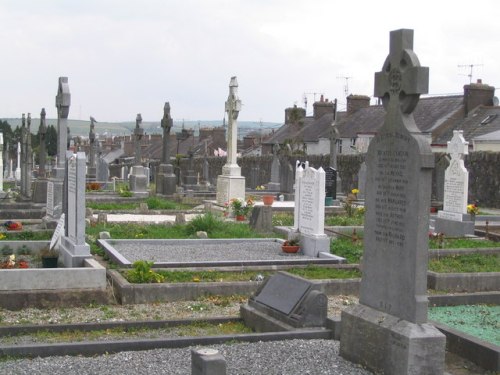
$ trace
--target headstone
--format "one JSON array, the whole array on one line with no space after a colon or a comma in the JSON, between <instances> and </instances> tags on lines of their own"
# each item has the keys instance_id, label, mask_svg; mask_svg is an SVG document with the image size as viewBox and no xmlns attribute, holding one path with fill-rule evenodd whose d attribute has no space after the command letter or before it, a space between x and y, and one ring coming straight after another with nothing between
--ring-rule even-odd
<instances>
[{"instance_id":1,"label":"headstone","mask_svg":"<svg viewBox=\"0 0 500 375\"><path fill-rule=\"evenodd\" d=\"M194 158L194 154L193 150L189 150L188 153L188 168L186 173L184 176L184 188L187 189L193 189L197 183L197 177L194 170L193 160Z\"/></svg>"},{"instance_id":2,"label":"headstone","mask_svg":"<svg viewBox=\"0 0 500 375\"><path fill-rule=\"evenodd\" d=\"M60 217L55 230L51 238L51 243L50 241L49 249L54 249L59 250L62 236L65 234L65 215L63 212Z\"/></svg>"},{"instance_id":3,"label":"headstone","mask_svg":"<svg viewBox=\"0 0 500 375\"><path fill-rule=\"evenodd\" d=\"M140 127L142 122L142 118L141 114L137 114L136 121L136 126L134 130L135 142L135 164L132 168L129 178L130 189L136 197L145 197L149 196L147 188L148 184L148 180L144 168L141 163L141 140L145 131Z\"/></svg>"},{"instance_id":4,"label":"headstone","mask_svg":"<svg viewBox=\"0 0 500 375\"><path fill-rule=\"evenodd\" d=\"M33 202L38 203L47 203L47 187L48 183L46 169L46 158L47 154L46 147L46 133L47 129L46 124L46 113L43 107L40 114L40 123L38 132L39 134L39 170L37 178L34 182L33 191Z\"/></svg>"},{"instance_id":5,"label":"headstone","mask_svg":"<svg viewBox=\"0 0 500 375\"><path fill-rule=\"evenodd\" d=\"M256 231L262 233L270 233L273 231L272 214L272 206L255 206L251 212L251 216L249 222L250 227Z\"/></svg>"},{"instance_id":6,"label":"headstone","mask_svg":"<svg viewBox=\"0 0 500 375\"><path fill-rule=\"evenodd\" d=\"M96 176L96 180L100 182L107 182L109 179L109 165L104 157L99 157L97 160Z\"/></svg>"},{"instance_id":7,"label":"headstone","mask_svg":"<svg viewBox=\"0 0 500 375\"><path fill-rule=\"evenodd\" d=\"M2 198L6 195L5 194L3 190L3 180L4 176L3 159L3 149L4 147L3 134L4 133L0 132L0 198Z\"/></svg>"},{"instance_id":8,"label":"headstone","mask_svg":"<svg viewBox=\"0 0 500 375\"><path fill-rule=\"evenodd\" d=\"M67 225L65 227L65 234L61 240L60 253L62 256L65 267L79 267L83 266L83 260L91 257L89 245L85 241L85 183L86 157L84 152L80 152L73 154L67 159L67 178L65 186L65 198L66 202L64 205L66 212L64 212Z\"/></svg>"},{"instance_id":9,"label":"headstone","mask_svg":"<svg viewBox=\"0 0 500 375\"><path fill-rule=\"evenodd\" d=\"M332 200L336 200L337 195L337 172L335 168L331 167L327 167L325 170L325 194L326 198L331 198Z\"/></svg>"},{"instance_id":10,"label":"headstone","mask_svg":"<svg viewBox=\"0 0 500 375\"><path fill-rule=\"evenodd\" d=\"M271 179L269 183L268 184L268 190L275 191L281 191L280 166L281 167L279 159L279 146L280 145L277 144L273 145L273 158L271 166Z\"/></svg>"},{"instance_id":11,"label":"headstone","mask_svg":"<svg viewBox=\"0 0 500 375\"><path fill-rule=\"evenodd\" d=\"M97 165L96 160L97 146L96 148L97 140L96 142L95 124L97 121L90 115L90 121L91 121L90 125L89 136L89 156L87 174L89 178L96 178L96 171ZM102 180L97 179L101 182Z\"/></svg>"},{"instance_id":12,"label":"headstone","mask_svg":"<svg viewBox=\"0 0 500 375\"><path fill-rule=\"evenodd\" d=\"M209 170L209 164L206 155L203 161L203 170L202 168L203 176L203 181L206 183L204 184L209 184L211 183L210 179Z\"/></svg>"},{"instance_id":13,"label":"headstone","mask_svg":"<svg viewBox=\"0 0 500 375\"><path fill-rule=\"evenodd\" d=\"M447 236L460 237L474 234L474 223L467 211L468 186L469 176L464 164L464 155L468 155L468 144L463 137L463 131L454 130L452 139L448 143L447 152L451 158L449 166L445 171L444 182L444 191L443 210L438 212L438 216L435 222L435 231L438 233L443 233Z\"/></svg>"},{"instance_id":14,"label":"headstone","mask_svg":"<svg viewBox=\"0 0 500 375\"><path fill-rule=\"evenodd\" d=\"M367 154L367 171L366 210L364 234L363 276L361 283L359 304L348 308L342 312L342 322L340 354L348 360L359 363L373 371L388 374L442 374L444 370L445 338L436 328L427 323L427 282L428 236L431 179L434 157L428 142L416 126L412 113L418 102L420 94L426 93L428 86L428 68L422 68L413 50L413 30L397 30L390 33L390 52L381 72L375 74L375 96L380 97L387 112L383 126L371 142Z\"/></svg>"},{"instance_id":15,"label":"headstone","mask_svg":"<svg viewBox=\"0 0 500 375\"><path fill-rule=\"evenodd\" d=\"M324 327L326 323L328 298L320 290L319 285L300 277L281 271L266 280L259 290L248 300L248 304L241 306L240 313L246 325L258 332L273 330L288 330L307 327Z\"/></svg>"},{"instance_id":16,"label":"headstone","mask_svg":"<svg viewBox=\"0 0 500 375\"><path fill-rule=\"evenodd\" d=\"M20 165L21 167L21 144L19 141L17 144L17 166L15 172L15 180L20 181L21 179L21 170Z\"/></svg>"},{"instance_id":17,"label":"headstone","mask_svg":"<svg viewBox=\"0 0 500 375\"><path fill-rule=\"evenodd\" d=\"M290 193L288 194L294 193L294 186L295 182L294 173L294 169L290 162L288 162L285 158L285 162L280 164L280 176L281 182L280 187L280 191L284 193Z\"/></svg>"},{"instance_id":18,"label":"headstone","mask_svg":"<svg viewBox=\"0 0 500 375\"><path fill-rule=\"evenodd\" d=\"M164 114L161 123L163 130L162 159L158 169L158 172L156 176L156 193L165 196L171 196L176 192L177 178L173 172L173 166L170 160L170 134L173 124L173 120L170 113L171 108L169 102L166 102L164 106Z\"/></svg>"},{"instance_id":19,"label":"headstone","mask_svg":"<svg viewBox=\"0 0 500 375\"><path fill-rule=\"evenodd\" d=\"M52 175L47 184L47 216L43 219L47 222L53 222L58 220L62 212L63 202L63 187L66 171L65 172L67 144L67 125L71 99L67 77L59 77L58 84L58 91L55 102L58 114L57 127L57 148L56 167L52 169Z\"/></svg>"},{"instance_id":20,"label":"headstone","mask_svg":"<svg viewBox=\"0 0 500 375\"><path fill-rule=\"evenodd\" d=\"M222 175L218 175L217 184L217 203L222 206L231 199L236 198L245 198L245 179L241 174L241 169L237 163L237 120L241 107L241 101L238 96L238 85L236 77L232 77L229 86L229 95L225 105L225 110L228 115L228 142L227 163L223 166Z\"/></svg>"},{"instance_id":21,"label":"headstone","mask_svg":"<svg viewBox=\"0 0 500 375\"><path fill-rule=\"evenodd\" d=\"M198 348L194 349L191 349L191 375L226 375L227 371L225 358L220 354L218 350L213 349L209 348Z\"/></svg>"},{"instance_id":22,"label":"headstone","mask_svg":"<svg viewBox=\"0 0 500 375\"><path fill-rule=\"evenodd\" d=\"M303 253L308 256L317 257L322 253L330 254L330 241L328 237L324 232L325 194L325 172L321 167L317 170L309 166L307 161L303 164L297 161L295 188L295 196L294 223L291 236L296 236L297 231L300 235L300 245Z\"/></svg>"},{"instance_id":23,"label":"headstone","mask_svg":"<svg viewBox=\"0 0 500 375\"><path fill-rule=\"evenodd\" d=\"M358 195L358 199L365 199L366 189L366 173L367 171L366 162L363 162L360 167L359 171L358 172L358 188L359 192Z\"/></svg>"}]
</instances>

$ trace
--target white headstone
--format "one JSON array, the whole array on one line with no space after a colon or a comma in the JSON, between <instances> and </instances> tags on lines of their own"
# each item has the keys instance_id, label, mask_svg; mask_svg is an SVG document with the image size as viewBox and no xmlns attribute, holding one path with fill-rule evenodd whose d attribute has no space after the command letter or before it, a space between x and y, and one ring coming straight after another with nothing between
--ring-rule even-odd
<instances>
[{"instance_id":1,"label":"white headstone","mask_svg":"<svg viewBox=\"0 0 500 375\"><path fill-rule=\"evenodd\" d=\"M448 144L447 150L451 158L449 167L445 171L444 191L443 210L438 213L438 217L444 218L450 220L462 221L463 214L467 214L468 182L468 172L464 164L464 155L468 155L468 144L463 137L463 131L454 130L453 137Z\"/></svg>"},{"instance_id":2,"label":"white headstone","mask_svg":"<svg viewBox=\"0 0 500 375\"><path fill-rule=\"evenodd\" d=\"M57 225L55 230L51 239L50 246L49 248L58 250L60 245L61 239L61 238L64 234L65 228L65 214L63 213L60 218Z\"/></svg>"},{"instance_id":3,"label":"white headstone","mask_svg":"<svg viewBox=\"0 0 500 375\"><path fill-rule=\"evenodd\" d=\"M17 166L15 172L15 179L19 181L21 178L21 170L20 166L21 154L21 144L22 143L18 142L17 151Z\"/></svg>"}]
</instances>

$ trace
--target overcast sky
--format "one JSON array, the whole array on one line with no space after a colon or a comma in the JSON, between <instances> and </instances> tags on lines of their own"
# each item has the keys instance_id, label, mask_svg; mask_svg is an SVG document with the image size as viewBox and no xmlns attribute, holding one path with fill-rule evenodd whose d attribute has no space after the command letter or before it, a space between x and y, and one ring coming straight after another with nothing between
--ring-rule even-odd
<instances>
[{"instance_id":1,"label":"overcast sky","mask_svg":"<svg viewBox=\"0 0 500 375\"><path fill-rule=\"evenodd\" d=\"M46 108L48 117L56 117L55 98L59 76L68 76L72 100L69 118L88 120L90 115L101 121L134 121L137 113L141 113L145 122L161 120L164 101L170 101L173 119L216 120L223 118L230 76L238 76L240 98L243 103L240 120L283 122L284 108L295 104L302 106L304 93L323 93L330 99L338 98L341 109L345 104L346 76L350 93L373 96L373 74L380 70L389 50L389 31L402 28L415 29L414 49L422 65L430 68L429 94L461 93L468 82L470 69L457 66L474 64L473 79L482 78L483 82L500 88L500 2L496 0L460 1L438 0L433 1L229 0L0 0L0 117L19 117L25 111L37 118L42 107ZM308 109L312 109L314 95L310 94Z\"/></svg>"}]
</instances>

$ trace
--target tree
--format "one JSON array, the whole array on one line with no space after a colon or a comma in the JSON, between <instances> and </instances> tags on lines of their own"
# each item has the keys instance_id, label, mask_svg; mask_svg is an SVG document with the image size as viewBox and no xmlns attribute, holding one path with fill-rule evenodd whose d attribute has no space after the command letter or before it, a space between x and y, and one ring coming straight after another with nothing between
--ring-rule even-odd
<instances>
[{"instance_id":1,"label":"tree","mask_svg":"<svg viewBox=\"0 0 500 375\"><path fill-rule=\"evenodd\" d=\"M56 129L53 125L49 125L47 126L46 139L46 146L47 154L50 156L56 156L57 154L57 133Z\"/></svg>"},{"instance_id":2,"label":"tree","mask_svg":"<svg viewBox=\"0 0 500 375\"><path fill-rule=\"evenodd\" d=\"M3 139L4 149L6 144L8 144L11 155L8 157L12 157L13 148L12 146L15 142L14 140L13 142L14 136L12 129L10 125L7 121L0 120L0 132L3 133Z\"/></svg>"}]
</instances>

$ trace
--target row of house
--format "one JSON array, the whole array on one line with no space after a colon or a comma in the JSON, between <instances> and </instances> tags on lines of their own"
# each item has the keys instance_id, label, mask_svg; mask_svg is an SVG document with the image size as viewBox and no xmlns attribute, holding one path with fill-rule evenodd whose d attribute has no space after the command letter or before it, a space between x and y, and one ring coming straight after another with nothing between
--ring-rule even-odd
<instances>
[{"instance_id":1,"label":"row of house","mask_svg":"<svg viewBox=\"0 0 500 375\"><path fill-rule=\"evenodd\" d=\"M370 97L362 95L348 95L346 111L336 112L337 102L322 98L313 104L313 116L306 116L306 109L295 107L285 109L285 124L264 141L260 147L262 154L271 154L274 145L278 144L292 151L303 151L310 155L330 153L330 140L332 136L332 125L335 124L337 154L363 153L367 151L370 141L383 125L385 111L382 105L370 105ZM421 98L414 112L415 122L420 129L428 138L433 150L437 152L446 150L447 143L451 138L454 130L463 130L464 137L470 144L471 149L475 151L500 151L500 108L497 100L494 96L495 88L479 81L464 86L463 95L431 96Z\"/></svg>"}]
</instances>

